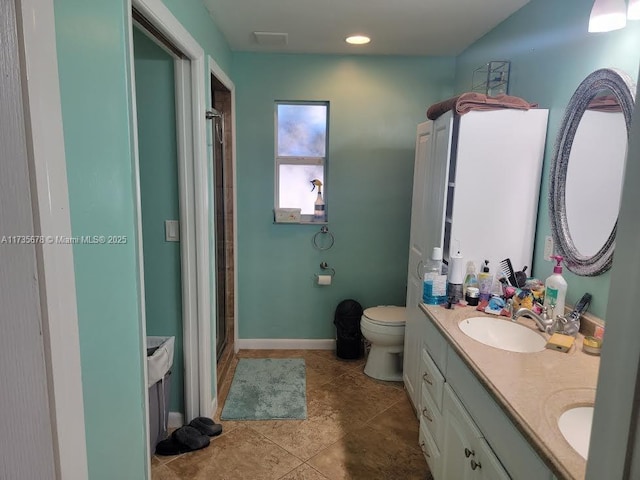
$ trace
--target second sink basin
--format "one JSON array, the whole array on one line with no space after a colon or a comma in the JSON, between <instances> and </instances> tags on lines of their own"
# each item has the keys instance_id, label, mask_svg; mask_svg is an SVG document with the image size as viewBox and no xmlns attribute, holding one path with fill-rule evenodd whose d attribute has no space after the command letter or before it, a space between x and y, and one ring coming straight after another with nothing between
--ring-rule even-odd
<instances>
[{"instance_id":1,"label":"second sink basin","mask_svg":"<svg viewBox=\"0 0 640 480\"><path fill-rule=\"evenodd\" d=\"M459 322L459 327L464 334L477 341L495 348L513 352L526 353L538 352L544 350L546 345L546 339L541 335L535 331L527 327L511 321L499 318L489 317L472 317Z\"/></svg>"},{"instance_id":2,"label":"second sink basin","mask_svg":"<svg viewBox=\"0 0 640 480\"><path fill-rule=\"evenodd\" d=\"M575 407L568 410L563 413L558 420L558 425L561 432L569 444L586 460L589 448L594 408L593 406L586 406L582 407Z\"/></svg>"}]
</instances>

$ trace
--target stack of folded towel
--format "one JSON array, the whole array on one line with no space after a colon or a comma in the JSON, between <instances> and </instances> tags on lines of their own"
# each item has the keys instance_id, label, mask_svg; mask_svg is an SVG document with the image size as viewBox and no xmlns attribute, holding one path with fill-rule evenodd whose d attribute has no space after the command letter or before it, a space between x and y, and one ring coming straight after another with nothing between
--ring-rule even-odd
<instances>
[{"instance_id":1,"label":"stack of folded towel","mask_svg":"<svg viewBox=\"0 0 640 480\"><path fill-rule=\"evenodd\" d=\"M427 118L434 120L450 110L454 110L458 114L462 115L472 110L483 110L514 109L527 110L539 106L534 103L530 103L519 97L507 95L500 95L493 97L481 93L473 92L468 92L432 105L427 111Z\"/></svg>"}]
</instances>

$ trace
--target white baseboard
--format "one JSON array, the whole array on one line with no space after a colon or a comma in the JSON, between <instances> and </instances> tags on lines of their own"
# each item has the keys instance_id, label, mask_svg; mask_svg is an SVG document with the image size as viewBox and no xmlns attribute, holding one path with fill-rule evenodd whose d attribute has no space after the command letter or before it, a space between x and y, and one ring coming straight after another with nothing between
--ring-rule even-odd
<instances>
[{"instance_id":1,"label":"white baseboard","mask_svg":"<svg viewBox=\"0 0 640 480\"><path fill-rule=\"evenodd\" d=\"M184 416L181 412L169 412L168 423L168 428L178 428L186 424ZM209 418L213 418L217 409L217 400L218 399L214 398L211 403L210 408L210 413Z\"/></svg>"},{"instance_id":2,"label":"white baseboard","mask_svg":"<svg viewBox=\"0 0 640 480\"><path fill-rule=\"evenodd\" d=\"M184 419L184 415L180 412L169 412L168 423L168 428L177 428L181 427L185 424Z\"/></svg>"},{"instance_id":3,"label":"white baseboard","mask_svg":"<svg viewBox=\"0 0 640 480\"><path fill-rule=\"evenodd\" d=\"M336 348L336 339L238 339L236 344L239 349L257 350L258 349L273 350L284 349L317 350L332 350Z\"/></svg>"},{"instance_id":4,"label":"white baseboard","mask_svg":"<svg viewBox=\"0 0 640 480\"><path fill-rule=\"evenodd\" d=\"M216 391L216 397L213 398L211 404L210 409L210 413L209 417L213 419L217 410L218 403L217 400L217 396L219 392Z\"/></svg>"}]
</instances>

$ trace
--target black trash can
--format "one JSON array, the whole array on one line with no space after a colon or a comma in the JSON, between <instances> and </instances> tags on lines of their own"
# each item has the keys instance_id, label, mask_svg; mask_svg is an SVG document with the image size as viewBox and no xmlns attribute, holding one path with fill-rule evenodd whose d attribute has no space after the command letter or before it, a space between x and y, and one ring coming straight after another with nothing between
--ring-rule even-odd
<instances>
[{"instance_id":1,"label":"black trash can","mask_svg":"<svg viewBox=\"0 0 640 480\"><path fill-rule=\"evenodd\" d=\"M357 359L361 357L363 353L363 345L362 336L360 328L360 322L363 312L362 306L356 301L351 299L347 299L340 302L336 308L334 319L334 324L337 330L336 341L336 354L338 358L347 359Z\"/></svg>"}]
</instances>

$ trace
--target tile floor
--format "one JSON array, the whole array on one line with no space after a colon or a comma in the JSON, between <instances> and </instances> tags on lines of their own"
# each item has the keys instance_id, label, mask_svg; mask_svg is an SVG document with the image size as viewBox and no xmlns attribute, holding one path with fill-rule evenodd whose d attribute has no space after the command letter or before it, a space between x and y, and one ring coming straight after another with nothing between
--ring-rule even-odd
<instances>
[{"instance_id":1,"label":"tile floor","mask_svg":"<svg viewBox=\"0 0 640 480\"><path fill-rule=\"evenodd\" d=\"M220 405L214 419L223 424L223 434L212 439L210 446L202 450L171 457L154 456L152 460L152 480L210 479L229 480L428 480L432 478L418 444L418 422L401 383L376 381L363 374L364 360L350 361L337 359L333 351L288 350L266 351L239 351L238 357L271 358L304 358L306 365L308 418L304 420L266 421L220 421L220 415L233 375L230 374L220 390ZM235 370L236 358L230 369Z\"/></svg>"}]
</instances>

